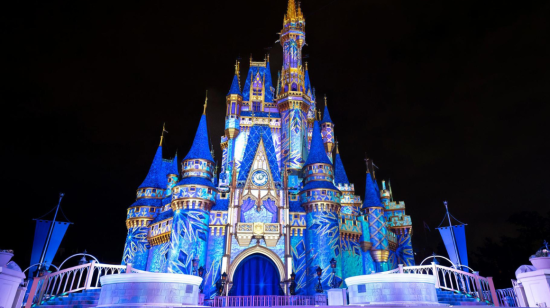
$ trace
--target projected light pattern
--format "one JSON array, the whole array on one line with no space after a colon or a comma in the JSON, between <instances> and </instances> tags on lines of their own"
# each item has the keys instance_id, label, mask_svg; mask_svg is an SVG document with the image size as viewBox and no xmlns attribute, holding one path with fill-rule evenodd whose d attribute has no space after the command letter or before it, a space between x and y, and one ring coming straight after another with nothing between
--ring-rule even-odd
<instances>
[{"instance_id":1,"label":"projected light pattern","mask_svg":"<svg viewBox=\"0 0 550 308\"><path fill-rule=\"evenodd\" d=\"M127 210L126 225L128 230L122 260L123 264L132 263L134 268L154 272L196 274L199 267L204 268L202 289L206 299L216 297L222 273L228 273L227 293L236 295L269 294L288 294L290 274L295 273L296 295L315 295L318 281L316 270L319 266L323 271L321 278L323 291L329 289L334 281L342 289L345 278L393 269L399 264L414 265L411 239L412 223L402 201L394 202L391 188L387 189L383 180L381 189L374 176L373 165L368 159L364 201L356 194L354 185L348 179L338 147L335 126L326 103L318 104L307 65L302 58L302 49L305 44L305 20L299 4L289 0L279 40L281 44L283 64L276 80L272 80L269 54L261 61L250 60L247 70L241 76L240 61L236 62L224 108L226 112L224 134L220 139L221 157L213 157L211 138L208 133L207 114L210 110L206 100L191 147L183 160L163 158L162 138L145 179L136 191L136 200ZM248 277L243 268L249 271L264 269L269 275L262 276L258 283L269 287L257 289L238 280ZM334 274L329 264L332 258L337 262ZM195 269L192 264L194 259L199 260ZM183 115L184 122L194 119Z\"/></svg>"}]
</instances>

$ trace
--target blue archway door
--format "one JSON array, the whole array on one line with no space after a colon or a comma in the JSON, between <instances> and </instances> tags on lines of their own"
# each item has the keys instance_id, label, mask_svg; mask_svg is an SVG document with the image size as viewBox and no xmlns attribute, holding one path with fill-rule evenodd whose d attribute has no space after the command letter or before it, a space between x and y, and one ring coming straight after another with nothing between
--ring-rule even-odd
<instances>
[{"instance_id":1,"label":"blue archway door","mask_svg":"<svg viewBox=\"0 0 550 308\"><path fill-rule=\"evenodd\" d=\"M276 266L269 258L261 254L253 254L241 261L237 268L233 277L233 286L228 295L235 296L262 295L283 295L283 292L280 286L280 276Z\"/></svg>"}]
</instances>

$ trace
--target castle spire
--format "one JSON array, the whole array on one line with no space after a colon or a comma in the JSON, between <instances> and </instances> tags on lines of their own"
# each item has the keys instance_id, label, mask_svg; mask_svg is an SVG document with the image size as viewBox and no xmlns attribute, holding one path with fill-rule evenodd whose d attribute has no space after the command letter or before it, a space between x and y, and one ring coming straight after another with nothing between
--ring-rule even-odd
<instances>
[{"instance_id":1,"label":"castle spire","mask_svg":"<svg viewBox=\"0 0 550 308\"><path fill-rule=\"evenodd\" d=\"M332 123L332 122L328 109L327 102L327 98L326 93L324 97L325 103L323 115L323 117L321 123L321 124L328 123Z\"/></svg>"},{"instance_id":2,"label":"castle spire","mask_svg":"<svg viewBox=\"0 0 550 308\"><path fill-rule=\"evenodd\" d=\"M155 188L164 189L166 180L162 160L162 145L159 145L156 152L148 173L145 179L142 183L138 188Z\"/></svg>"},{"instance_id":3,"label":"castle spire","mask_svg":"<svg viewBox=\"0 0 550 308\"><path fill-rule=\"evenodd\" d=\"M205 112L204 112L200 120L193 143L190 150L184 159L184 160L193 159L204 159L209 161L214 162L214 161L210 152L209 146L209 142ZM206 100L205 102L205 109L206 111Z\"/></svg>"},{"instance_id":4,"label":"castle spire","mask_svg":"<svg viewBox=\"0 0 550 308\"><path fill-rule=\"evenodd\" d=\"M203 115L206 115L207 102L208 98L207 96L208 90L206 90L206 94L204 106Z\"/></svg>"},{"instance_id":5,"label":"castle spire","mask_svg":"<svg viewBox=\"0 0 550 308\"><path fill-rule=\"evenodd\" d=\"M296 16L296 9L295 0L289 0L288 2L286 18L288 19L295 18Z\"/></svg>"},{"instance_id":6,"label":"castle spire","mask_svg":"<svg viewBox=\"0 0 550 308\"><path fill-rule=\"evenodd\" d=\"M342 161L339 152L338 148L338 144L336 141L336 153L334 161L334 166L335 172L334 170L335 176L335 183L338 185L350 184Z\"/></svg>"},{"instance_id":7,"label":"castle spire","mask_svg":"<svg viewBox=\"0 0 550 308\"><path fill-rule=\"evenodd\" d=\"M162 146L163 144L163 140L165 131L167 134L168 132L165 128L165 123L163 123L163 127L161 135L160 142L159 146Z\"/></svg>"},{"instance_id":8,"label":"castle spire","mask_svg":"<svg viewBox=\"0 0 550 308\"><path fill-rule=\"evenodd\" d=\"M243 96L242 95L240 88L239 68L239 63L237 60L235 67L235 72L230 89L228 94L227 95L235 94Z\"/></svg>"},{"instance_id":9,"label":"castle spire","mask_svg":"<svg viewBox=\"0 0 550 308\"><path fill-rule=\"evenodd\" d=\"M305 166L317 163L322 163L332 165L332 164L327 155L325 149L321 135L320 129L318 121L315 121L314 123L312 140L309 154L306 163L303 165Z\"/></svg>"}]
</instances>

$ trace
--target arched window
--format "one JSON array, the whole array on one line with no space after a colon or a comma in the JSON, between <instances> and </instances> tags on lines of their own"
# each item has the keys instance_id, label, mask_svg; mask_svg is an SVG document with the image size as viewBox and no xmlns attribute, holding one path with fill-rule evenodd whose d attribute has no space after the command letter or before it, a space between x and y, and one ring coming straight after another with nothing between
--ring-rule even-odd
<instances>
[{"instance_id":1,"label":"arched window","mask_svg":"<svg viewBox=\"0 0 550 308\"><path fill-rule=\"evenodd\" d=\"M231 108L231 113L234 114L235 114L235 104L233 101Z\"/></svg>"},{"instance_id":2,"label":"arched window","mask_svg":"<svg viewBox=\"0 0 550 308\"><path fill-rule=\"evenodd\" d=\"M261 96L262 94L262 82L260 74L258 72L255 77L253 83L253 96Z\"/></svg>"},{"instance_id":3,"label":"arched window","mask_svg":"<svg viewBox=\"0 0 550 308\"><path fill-rule=\"evenodd\" d=\"M297 84L295 83L293 83L291 87L291 91L297 91Z\"/></svg>"}]
</instances>

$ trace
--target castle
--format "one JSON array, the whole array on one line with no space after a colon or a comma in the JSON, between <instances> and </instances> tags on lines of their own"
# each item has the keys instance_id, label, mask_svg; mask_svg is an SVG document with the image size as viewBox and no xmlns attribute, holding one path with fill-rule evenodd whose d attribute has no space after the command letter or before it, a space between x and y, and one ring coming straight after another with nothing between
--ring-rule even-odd
<instances>
[{"instance_id":1,"label":"castle","mask_svg":"<svg viewBox=\"0 0 550 308\"><path fill-rule=\"evenodd\" d=\"M307 295L334 287L344 287L344 278L394 269L398 264L414 265L411 242L412 229L410 216L406 215L404 202L393 202L391 192L382 180L380 189L374 174L372 161L367 160L365 201L355 194L354 185L349 182L335 140L335 130L325 101L322 119L315 91L310 82L307 64L302 62L302 48L305 43L305 19L299 6L289 0L280 39L283 50L283 66L274 85L268 57L262 62L251 61L241 90L238 62L226 101L225 134L220 138L223 156L219 175L209 146L206 113L206 102L191 149L179 164L177 156L169 160L162 158L162 138L147 176L137 190L137 200L128 208L126 224L128 229L122 263L131 263L134 268L147 271L203 275L202 291L208 299L218 295L222 275L227 274L224 292L233 295L288 294L293 281L293 293Z\"/></svg>"}]
</instances>

